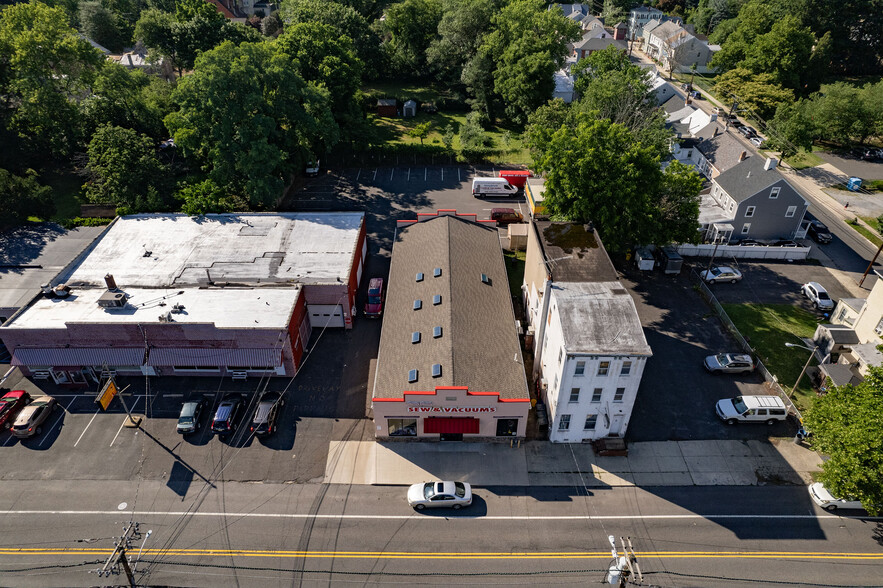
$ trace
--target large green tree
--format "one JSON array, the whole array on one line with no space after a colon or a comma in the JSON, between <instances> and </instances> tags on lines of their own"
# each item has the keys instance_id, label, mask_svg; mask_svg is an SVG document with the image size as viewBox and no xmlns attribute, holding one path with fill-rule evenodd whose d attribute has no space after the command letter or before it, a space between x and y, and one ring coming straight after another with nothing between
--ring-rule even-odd
<instances>
[{"instance_id":1,"label":"large green tree","mask_svg":"<svg viewBox=\"0 0 883 588\"><path fill-rule=\"evenodd\" d=\"M436 37L439 24L442 17L442 5L440 0L404 0L387 7L381 28L386 38L384 45L389 56L390 73L400 75L404 73L414 76L423 76L427 75L426 62L427 49Z\"/></svg>"},{"instance_id":2,"label":"large green tree","mask_svg":"<svg viewBox=\"0 0 883 588\"><path fill-rule=\"evenodd\" d=\"M801 148L807 151L811 151L813 142L816 132L816 127L809 113L809 104L805 99L794 103L786 103L779 106L768 128L769 146L780 151L784 157L792 156Z\"/></svg>"},{"instance_id":3,"label":"large green tree","mask_svg":"<svg viewBox=\"0 0 883 588\"><path fill-rule=\"evenodd\" d=\"M167 132L163 123L163 117L171 111L170 95L172 86L163 80L136 70L129 70L117 64L107 63L101 69L90 87L90 94L83 102L82 107L83 119L88 135L102 125L122 126L146 134L155 139L167 138Z\"/></svg>"},{"instance_id":4,"label":"large green tree","mask_svg":"<svg viewBox=\"0 0 883 588\"><path fill-rule=\"evenodd\" d=\"M883 367L872 367L864 381L856 386L845 386L830 388L825 396L817 398L804 416L804 424L813 434L812 440L813 448L828 456L822 466L821 480L832 494L843 497L853 497L860 500L871 515L879 515L883 506L883 419L879 418L883 403Z\"/></svg>"},{"instance_id":5,"label":"large green tree","mask_svg":"<svg viewBox=\"0 0 883 588\"><path fill-rule=\"evenodd\" d=\"M339 132L331 111L328 91L305 81L291 64L292 58L270 43L244 43L238 46L228 42L198 57L192 74L181 79L174 95L181 108L165 118L180 150L200 163L210 179L217 185L247 196L253 207L269 207L280 197L291 172L300 167L310 153L333 147L338 140Z\"/></svg>"},{"instance_id":6,"label":"large green tree","mask_svg":"<svg viewBox=\"0 0 883 588\"><path fill-rule=\"evenodd\" d=\"M562 126L551 137L537 166L546 176L544 206L555 217L578 222L592 222L599 231L607 247L614 251L621 251L631 246L651 243L694 242L698 237L698 206L701 181L696 173L679 164L671 164L664 173L660 168L660 155L657 146L645 146L627 127L582 113L576 126Z\"/></svg>"},{"instance_id":7,"label":"large green tree","mask_svg":"<svg viewBox=\"0 0 883 588\"><path fill-rule=\"evenodd\" d=\"M807 28L801 26L796 16L788 15L774 23L769 33L757 36L745 52L745 58L741 66L756 74L770 74L776 83L787 88L796 89L800 87L810 60L815 39L811 31Z\"/></svg>"},{"instance_id":8,"label":"large green tree","mask_svg":"<svg viewBox=\"0 0 883 588\"><path fill-rule=\"evenodd\" d=\"M117 20L117 16L97 0L89 0L80 3L78 12L79 28L87 37L112 51L121 51L127 40L125 34Z\"/></svg>"},{"instance_id":9,"label":"large green tree","mask_svg":"<svg viewBox=\"0 0 883 588\"><path fill-rule=\"evenodd\" d=\"M60 8L53 8L39 2L11 6L0 12L0 120L30 153L60 157L70 155L82 142L82 129L80 115L80 103L105 60L102 54L95 49L68 24L68 14Z\"/></svg>"},{"instance_id":10,"label":"large green tree","mask_svg":"<svg viewBox=\"0 0 883 588\"><path fill-rule=\"evenodd\" d=\"M581 31L578 24L564 16L560 10L548 10L544 0L511 0L493 18L494 31L486 37L481 49L496 65L494 72L494 89L505 105L507 115L515 122L524 123L531 112L551 98L554 88L553 75L564 63L568 50L568 44L580 38Z\"/></svg>"},{"instance_id":11,"label":"large green tree","mask_svg":"<svg viewBox=\"0 0 883 588\"><path fill-rule=\"evenodd\" d=\"M854 140L864 142L867 138L876 134L876 126L873 114L869 109L870 103L863 100L863 90L843 82L823 86L819 93L813 95L808 107L809 115L817 127L820 138L845 145Z\"/></svg>"},{"instance_id":12,"label":"large green tree","mask_svg":"<svg viewBox=\"0 0 883 588\"><path fill-rule=\"evenodd\" d=\"M54 212L54 205L52 200L50 188L39 184L36 172L28 169L23 176L13 174L7 170L0 168L0 227L13 226L25 221L30 215L48 219Z\"/></svg>"},{"instance_id":13,"label":"large green tree","mask_svg":"<svg viewBox=\"0 0 883 588\"><path fill-rule=\"evenodd\" d=\"M96 130L87 148L88 162L86 168L89 178L86 184L86 197L92 202L113 204L127 212L152 211L161 209L165 186L166 176L162 165L157 158L155 144L150 138L127 128L105 125Z\"/></svg>"},{"instance_id":14,"label":"large green tree","mask_svg":"<svg viewBox=\"0 0 883 588\"><path fill-rule=\"evenodd\" d=\"M433 40L427 51L427 61L442 81L459 86L464 85L464 70L471 61L475 59L484 37L491 30L491 20L502 0L442 0L443 14L437 28L437 38Z\"/></svg>"},{"instance_id":15,"label":"large green tree","mask_svg":"<svg viewBox=\"0 0 883 588\"><path fill-rule=\"evenodd\" d=\"M744 68L734 68L716 78L715 87L719 94L727 100L736 100L742 108L746 108L752 117L770 118L781 104L789 103L794 100L794 94L792 90L778 85L772 74L755 74Z\"/></svg>"}]
</instances>

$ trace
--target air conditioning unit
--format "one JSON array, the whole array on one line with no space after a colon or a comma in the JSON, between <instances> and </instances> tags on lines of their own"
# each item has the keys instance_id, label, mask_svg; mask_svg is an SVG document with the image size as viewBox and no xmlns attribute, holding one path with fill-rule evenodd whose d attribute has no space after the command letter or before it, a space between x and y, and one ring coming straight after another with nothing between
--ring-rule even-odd
<instances>
[{"instance_id":1,"label":"air conditioning unit","mask_svg":"<svg viewBox=\"0 0 883 588\"><path fill-rule=\"evenodd\" d=\"M98 305L103 308L120 308L125 306L128 298L127 294L121 292L108 290L98 298Z\"/></svg>"}]
</instances>

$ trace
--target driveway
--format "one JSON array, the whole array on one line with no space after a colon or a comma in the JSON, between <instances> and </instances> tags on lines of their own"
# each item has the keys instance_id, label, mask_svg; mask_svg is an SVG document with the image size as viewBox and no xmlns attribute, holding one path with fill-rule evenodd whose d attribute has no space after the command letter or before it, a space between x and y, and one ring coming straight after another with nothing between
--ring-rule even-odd
<instances>
[{"instance_id":1,"label":"driveway","mask_svg":"<svg viewBox=\"0 0 883 588\"><path fill-rule=\"evenodd\" d=\"M828 152L815 152L819 157L829 163L830 163L849 176L856 176L868 180L878 180L883 179L883 163L877 162L864 161L858 158L847 155L840 155Z\"/></svg>"},{"instance_id":2,"label":"driveway","mask_svg":"<svg viewBox=\"0 0 883 588\"><path fill-rule=\"evenodd\" d=\"M629 268L623 281L632 293L653 356L647 363L633 411L627 435L629 441L699 440L706 439L757 440L790 434L790 425L747 425L730 427L719 420L714 411L715 404L720 398L767 393L760 374L714 376L706 372L703 366L704 357L713 353L740 350L724 330L718 318L693 289L686 272L678 276L666 276L658 272L643 274Z\"/></svg>"}]
</instances>

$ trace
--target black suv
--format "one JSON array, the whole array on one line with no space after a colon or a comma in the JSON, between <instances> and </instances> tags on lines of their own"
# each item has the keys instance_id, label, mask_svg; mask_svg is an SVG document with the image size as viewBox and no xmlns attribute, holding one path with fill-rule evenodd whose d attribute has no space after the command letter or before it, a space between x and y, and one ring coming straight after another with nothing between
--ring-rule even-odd
<instances>
[{"instance_id":1,"label":"black suv","mask_svg":"<svg viewBox=\"0 0 883 588\"><path fill-rule=\"evenodd\" d=\"M215 413L211 428L214 433L220 436L225 436L235 431L235 423L242 406L242 400L239 394L227 394L221 401Z\"/></svg>"},{"instance_id":2,"label":"black suv","mask_svg":"<svg viewBox=\"0 0 883 588\"><path fill-rule=\"evenodd\" d=\"M250 431L259 437L272 435L277 430L277 422L279 414L284 405L284 401L278 393L265 393L258 404L251 422Z\"/></svg>"},{"instance_id":3,"label":"black suv","mask_svg":"<svg viewBox=\"0 0 883 588\"><path fill-rule=\"evenodd\" d=\"M832 241L832 237L827 226L817 220L811 220L807 232L808 236L818 243L823 244L827 244Z\"/></svg>"}]
</instances>

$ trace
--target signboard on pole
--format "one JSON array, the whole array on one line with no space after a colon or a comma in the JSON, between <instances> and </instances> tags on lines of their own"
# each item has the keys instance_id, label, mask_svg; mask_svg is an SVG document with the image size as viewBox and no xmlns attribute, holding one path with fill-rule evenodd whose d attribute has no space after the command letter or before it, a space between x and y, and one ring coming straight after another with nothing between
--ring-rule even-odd
<instances>
[{"instance_id":1,"label":"signboard on pole","mask_svg":"<svg viewBox=\"0 0 883 588\"><path fill-rule=\"evenodd\" d=\"M118 390L113 379L108 379L107 382L99 393L95 401L97 403L101 405L102 409L106 411L111 401L117 395Z\"/></svg>"}]
</instances>

